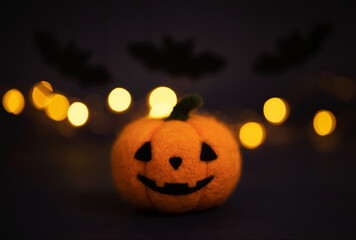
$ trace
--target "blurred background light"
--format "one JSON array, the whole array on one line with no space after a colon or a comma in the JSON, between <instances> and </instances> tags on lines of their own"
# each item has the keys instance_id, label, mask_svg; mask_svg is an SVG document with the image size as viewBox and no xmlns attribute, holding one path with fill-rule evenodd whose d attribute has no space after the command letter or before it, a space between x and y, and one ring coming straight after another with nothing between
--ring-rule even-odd
<instances>
[{"instance_id":1,"label":"blurred background light","mask_svg":"<svg viewBox=\"0 0 356 240\"><path fill-rule=\"evenodd\" d=\"M49 97L52 94L53 90L53 89L49 82L43 81L40 82L35 84L33 88L32 89L30 96L32 103L37 109L44 109L48 105Z\"/></svg>"},{"instance_id":2,"label":"blurred background light","mask_svg":"<svg viewBox=\"0 0 356 240\"><path fill-rule=\"evenodd\" d=\"M110 108L112 110L116 112L122 112L128 109L131 103L131 96L129 92L126 89L122 88L116 88L112 90L108 96L108 97L107 101Z\"/></svg>"},{"instance_id":3,"label":"blurred background light","mask_svg":"<svg viewBox=\"0 0 356 240\"><path fill-rule=\"evenodd\" d=\"M151 109L149 115L150 118L155 118L159 119L160 118L164 118L169 116L173 109L173 106L167 103L156 103Z\"/></svg>"},{"instance_id":4,"label":"blurred background light","mask_svg":"<svg viewBox=\"0 0 356 240\"><path fill-rule=\"evenodd\" d=\"M289 113L289 107L286 101L280 98L279 98L273 97L275 98L271 98L266 101L263 107L263 112L265 117L270 123L275 124L280 124L284 122L287 118Z\"/></svg>"},{"instance_id":5,"label":"blurred background light","mask_svg":"<svg viewBox=\"0 0 356 240\"><path fill-rule=\"evenodd\" d=\"M23 95L19 90L15 89L11 89L4 94L2 101L4 109L8 112L16 115L20 114L23 111L25 103L25 100Z\"/></svg>"},{"instance_id":6,"label":"blurred background light","mask_svg":"<svg viewBox=\"0 0 356 240\"><path fill-rule=\"evenodd\" d=\"M71 104L68 110L68 119L72 125L76 126L77 127L84 125L87 121L89 115L89 111L86 105L80 102L73 102L75 103Z\"/></svg>"},{"instance_id":7,"label":"blurred background light","mask_svg":"<svg viewBox=\"0 0 356 240\"><path fill-rule=\"evenodd\" d=\"M164 86L156 88L150 93L149 98L149 104L152 109L156 104L160 104L162 103L167 104L173 107L176 105L177 101L177 97L175 92L171 89L167 87L162 87Z\"/></svg>"},{"instance_id":8,"label":"blurred background light","mask_svg":"<svg viewBox=\"0 0 356 240\"><path fill-rule=\"evenodd\" d=\"M266 135L264 126L262 124L255 122L246 122L240 129L239 134L239 138L242 145L247 148L252 149L257 147L262 144L264 140Z\"/></svg>"},{"instance_id":9,"label":"blurred background light","mask_svg":"<svg viewBox=\"0 0 356 240\"><path fill-rule=\"evenodd\" d=\"M333 113L329 111L325 110L319 110L315 115L313 121L313 126L315 131L318 135L323 136L331 134L334 130L336 126L336 119Z\"/></svg>"},{"instance_id":10,"label":"blurred background light","mask_svg":"<svg viewBox=\"0 0 356 240\"><path fill-rule=\"evenodd\" d=\"M54 93L49 97L48 104L46 110L46 114L52 119L56 121L60 121L64 120L67 116L67 112L69 107L69 103L68 99L64 96L60 94Z\"/></svg>"}]
</instances>

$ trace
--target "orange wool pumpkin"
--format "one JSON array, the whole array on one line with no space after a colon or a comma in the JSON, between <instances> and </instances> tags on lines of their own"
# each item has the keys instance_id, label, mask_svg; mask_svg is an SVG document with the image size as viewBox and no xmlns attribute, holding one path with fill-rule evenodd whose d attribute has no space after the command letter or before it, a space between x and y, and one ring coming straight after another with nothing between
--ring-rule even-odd
<instances>
[{"instance_id":1,"label":"orange wool pumpkin","mask_svg":"<svg viewBox=\"0 0 356 240\"><path fill-rule=\"evenodd\" d=\"M142 118L131 123L125 127L114 144L112 152L112 166L113 176L119 191L124 197L136 206L148 209L154 209L165 212L184 212L209 208L221 204L232 192L238 182L241 171L241 158L237 142L232 134L224 124L211 117L198 115L188 116L189 112L200 105L201 101L200 97L195 95L189 95L179 101L168 119L156 119Z\"/></svg>"}]
</instances>

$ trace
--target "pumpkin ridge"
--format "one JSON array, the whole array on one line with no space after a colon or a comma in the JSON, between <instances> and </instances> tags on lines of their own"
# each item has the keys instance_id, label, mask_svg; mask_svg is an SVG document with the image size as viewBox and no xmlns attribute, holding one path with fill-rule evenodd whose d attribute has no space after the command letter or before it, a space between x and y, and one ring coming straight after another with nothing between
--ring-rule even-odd
<instances>
[{"instance_id":1,"label":"pumpkin ridge","mask_svg":"<svg viewBox=\"0 0 356 240\"><path fill-rule=\"evenodd\" d=\"M145 185L145 190L147 198L150 204L153 209L157 209L157 208L154 204L148 192L148 189ZM161 124L151 131L149 135L150 135L149 139L151 142L151 140L154 135L162 126L163 124L164 126L164 122L161 123ZM144 165L144 173L146 177L147 162Z\"/></svg>"},{"instance_id":2,"label":"pumpkin ridge","mask_svg":"<svg viewBox=\"0 0 356 240\"><path fill-rule=\"evenodd\" d=\"M196 206L193 207L192 210L196 210L199 206L203 196L203 194L201 190L199 193L199 200L197 202ZM204 143L202 135L198 129L197 128L196 129L194 125L189 123L190 122L187 122L195 131L199 136L202 140ZM205 178L207 178L208 174L208 169L207 164L209 163L206 163L205 166Z\"/></svg>"}]
</instances>

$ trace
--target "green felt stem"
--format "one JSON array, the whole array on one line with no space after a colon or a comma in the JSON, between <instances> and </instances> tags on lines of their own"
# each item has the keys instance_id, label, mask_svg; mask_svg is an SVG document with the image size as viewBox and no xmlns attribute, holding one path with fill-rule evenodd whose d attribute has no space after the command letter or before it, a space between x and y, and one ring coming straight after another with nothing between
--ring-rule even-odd
<instances>
[{"instance_id":1,"label":"green felt stem","mask_svg":"<svg viewBox=\"0 0 356 240\"><path fill-rule=\"evenodd\" d=\"M198 95L194 94L190 94L185 96L180 99L174 108L169 117L166 118L165 121L174 120L186 121L189 117L190 112L195 109L196 109L201 106L203 101L201 97Z\"/></svg>"}]
</instances>

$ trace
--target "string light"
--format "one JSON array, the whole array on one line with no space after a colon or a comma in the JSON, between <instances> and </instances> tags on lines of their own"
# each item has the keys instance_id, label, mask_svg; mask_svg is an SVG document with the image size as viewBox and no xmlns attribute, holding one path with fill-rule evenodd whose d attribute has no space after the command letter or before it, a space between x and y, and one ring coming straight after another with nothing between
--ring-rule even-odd
<instances>
[{"instance_id":1,"label":"string light","mask_svg":"<svg viewBox=\"0 0 356 240\"><path fill-rule=\"evenodd\" d=\"M75 126L82 126L87 122L89 115L89 111L86 105L80 102L76 102L69 106L69 101L65 96L57 93L53 93L53 89L50 83L42 81L33 86L30 97L34 106L38 109L45 109L47 115L52 119L56 121L64 120L67 116L70 123ZM169 116L177 102L177 97L175 92L171 89L167 87L162 86L151 91L148 102L151 108L149 114L149 118L163 118ZM252 149L257 147L262 144L265 139L266 135L265 127L261 124L256 122L247 122L239 129L239 138L241 143L244 147ZM289 114L289 106L287 102L281 98L274 97L269 99L264 103L263 110L263 114L268 121L273 124L281 124L286 120ZM336 118L332 112L325 110L320 110L315 115L313 119L313 126L316 133L321 136L329 135L333 132L336 126ZM107 101L109 108L116 112L122 112L128 109L131 103L131 95L125 88L114 88L108 96ZM2 101L4 109L8 112L17 115L23 111L25 104L25 100L22 93L16 89L11 89L4 94Z\"/></svg>"},{"instance_id":2,"label":"string light","mask_svg":"<svg viewBox=\"0 0 356 240\"><path fill-rule=\"evenodd\" d=\"M159 103L155 105L151 108L149 115L150 118L158 118L156 119L164 118L169 116L173 109L173 106L169 104L165 103Z\"/></svg>"},{"instance_id":3,"label":"string light","mask_svg":"<svg viewBox=\"0 0 356 240\"><path fill-rule=\"evenodd\" d=\"M67 112L69 107L69 103L68 99L64 96L60 94L54 93L49 97L48 104L46 108L46 114L52 119L56 121L60 121L64 120L67 116Z\"/></svg>"},{"instance_id":4,"label":"string light","mask_svg":"<svg viewBox=\"0 0 356 240\"><path fill-rule=\"evenodd\" d=\"M319 110L315 115L313 121L313 126L316 133L321 136L325 136L331 134L334 130L336 126L336 119L333 113L329 111L325 110Z\"/></svg>"},{"instance_id":5,"label":"string light","mask_svg":"<svg viewBox=\"0 0 356 240\"><path fill-rule=\"evenodd\" d=\"M11 89L4 94L2 101L3 106L6 111L12 114L17 115L21 113L23 111L25 103L25 100L23 95L19 90L15 89Z\"/></svg>"},{"instance_id":6,"label":"string light","mask_svg":"<svg viewBox=\"0 0 356 240\"><path fill-rule=\"evenodd\" d=\"M126 89L122 88L116 88L112 90L108 96L108 97L107 101L110 108L112 110L115 112L122 112L128 109L131 103L131 96L129 92Z\"/></svg>"},{"instance_id":7,"label":"string light","mask_svg":"<svg viewBox=\"0 0 356 240\"><path fill-rule=\"evenodd\" d=\"M35 84L33 88L32 89L30 96L31 96L32 104L38 109L43 109L47 107L49 100L50 95L52 94L53 90L53 89L49 82L43 81L40 82Z\"/></svg>"},{"instance_id":8,"label":"string light","mask_svg":"<svg viewBox=\"0 0 356 240\"><path fill-rule=\"evenodd\" d=\"M149 115L150 118L163 118L169 116L177 102L177 97L174 91L167 87L163 87L163 86L155 89L150 93L149 97L149 101L148 101L151 108Z\"/></svg>"},{"instance_id":9,"label":"string light","mask_svg":"<svg viewBox=\"0 0 356 240\"><path fill-rule=\"evenodd\" d=\"M289 107L286 101L280 98L279 98L273 97L275 98L271 98L266 101L263 107L263 112L265 117L270 123L275 124L280 124L284 122L287 118L289 113Z\"/></svg>"},{"instance_id":10,"label":"string light","mask_svg":"<svg viewBox=\"0 0 356 240\"><path fill-rule=\"evenodd\" d=\"M245 147L251 149L255 148L262 144L264 140L266 135L264 126L262 124L255 122L247 122L240 128L239 137L241 144Z\"/></svg>"},{"instance_id":11,"label":"string light","mask_svg":"<svg viewBox=\"0 0 356 240\"><path fill-rule=\"evenodd\" d=\"M71 104L68 110L68 119L70 123L74 126L78 127L83 125L86 123L89 116L89 111L86 105L80 102L73 102L75 103Z\"/></svg>"}]
</instances>

